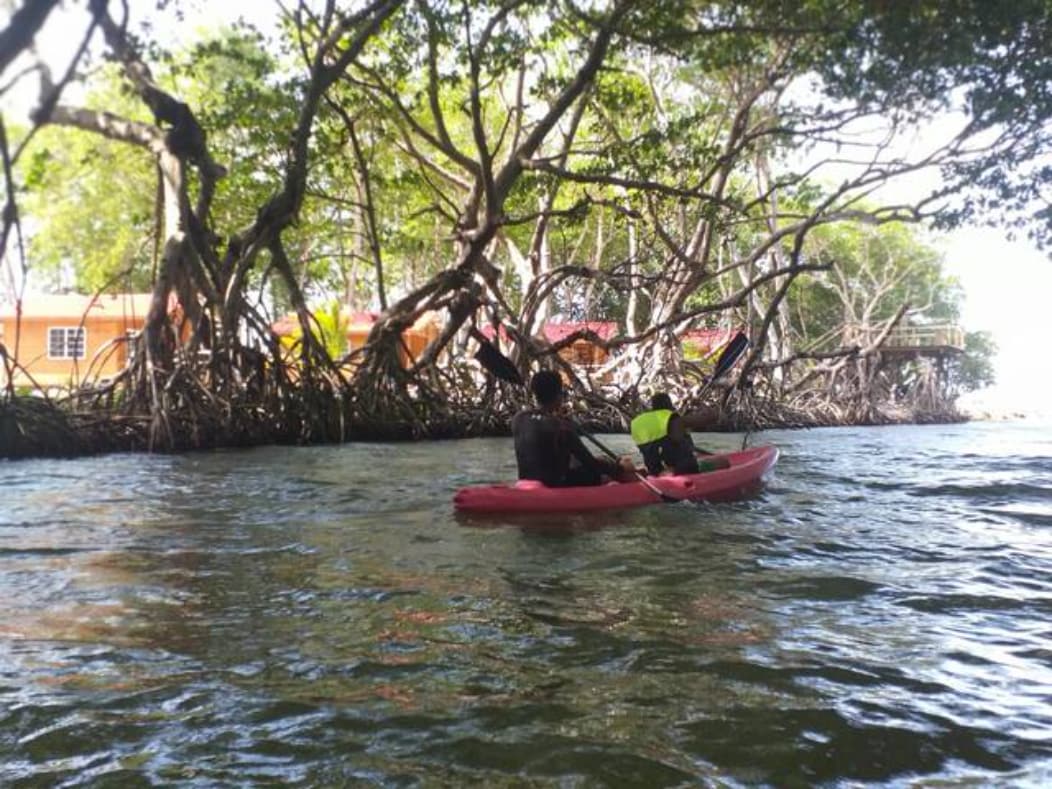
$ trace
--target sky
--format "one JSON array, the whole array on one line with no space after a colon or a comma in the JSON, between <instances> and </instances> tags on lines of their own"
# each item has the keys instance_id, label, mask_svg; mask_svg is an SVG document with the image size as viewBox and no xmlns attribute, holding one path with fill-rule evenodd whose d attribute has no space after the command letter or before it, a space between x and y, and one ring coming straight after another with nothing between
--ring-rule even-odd
<instances>
[{"instance_id":1,"label":"sky","mask_svg":"<svg viewBox=\"0 0 1052 789\"><path fill-rule=\"evenodd\" d=\"M940 245L945 251L946 271L960 279L965 295L961 322L967 331L990 331L999 349L995 361L997 385L962 399L965 407L1002 413L1019 412L1052 416L1052 331L1049 318L1052 313L1052 260L1027 240L1008 241L1005 232L992 228L964 227L942 235ZM224 0L220 2L192 1L183 5L191 9L184 23L157 22L174 31L191 31L205 29L244 16L259 24L274 14L277 4L264 0ZM56 54L54 67L58 75L83 34L86 15L81 2L51 15L40 42L42 51ZM5 110L16 104L30 105L35 94L31 91L4 95ZM928 189L931 182L898 184L894 189L901 194ZM133 16L155 7L153 0L131 0ZM928 136L922 129L912 139L915 146ZM0 17L0 25L6 25L6 17Z\"/></svg>"},{"instance_id":2,"label":"sky","mask_svg":"<svg viewBox=\"0 0 1052 789\"><path fill-rule=\"evenodd\" d=\"M962 313L962 324L970 331L986 330L992 333L998 346L996 362L997 384L989 389L969 395L963 403L966 407L1003 412L1017 411L1034 415L1052 416L1052 260L1028 241L1008 241L1003 231L989 228L960 228L945 237L946 270L960 279L966 295Z\"/></svg>"}]
</instances>

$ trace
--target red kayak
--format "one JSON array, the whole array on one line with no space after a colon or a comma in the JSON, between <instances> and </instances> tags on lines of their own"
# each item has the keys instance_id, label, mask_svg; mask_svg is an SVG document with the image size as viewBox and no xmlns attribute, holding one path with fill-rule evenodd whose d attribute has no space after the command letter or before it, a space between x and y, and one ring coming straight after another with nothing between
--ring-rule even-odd
<instances>
[{"instance_id":1,"label":"red kayak","mask_svg":"<svg viewBox=\"0 0 1052 789\"><path fill-rule=\"evenodd\" d=\"M467 487L458 491L453 498L455 509L466 512L521 512L532 513L555 512L575 512L640 506L665 501L640 481L622 483L612 482L598 486L553 488L532 480L521 480L515 483ZM766 472L776 463L779 453L774 446L763 446L712 457L726 457L732 465L728 468L690 475L648 477L648 481L665 495L677 500L702 501L727 501L740 498L756 490Z\"/></svg>"}]
</instances>

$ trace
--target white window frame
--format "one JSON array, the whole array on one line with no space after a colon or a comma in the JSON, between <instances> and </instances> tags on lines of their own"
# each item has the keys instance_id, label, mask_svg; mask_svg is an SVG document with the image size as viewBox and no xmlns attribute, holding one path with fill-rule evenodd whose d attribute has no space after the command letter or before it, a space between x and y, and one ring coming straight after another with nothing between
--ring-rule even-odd
<instances>
[{"instance_id":1,"label":"white window frame","mask_svg":"<svg viewBox=\"0 0 1052 789\"><path fill-rule=\"evenodd\" d=\"M62 360L81 359L86 358L87 340L86 326L48 326L47 345L48 359ZM52 334L55 332L62 332L62 350L60 354L53 354ZM80 353L75 355L70 353L70 349L76 341L78 334L80 341ZM72 344L70 338L74 338Z\"/></svg>"}]
</instances>

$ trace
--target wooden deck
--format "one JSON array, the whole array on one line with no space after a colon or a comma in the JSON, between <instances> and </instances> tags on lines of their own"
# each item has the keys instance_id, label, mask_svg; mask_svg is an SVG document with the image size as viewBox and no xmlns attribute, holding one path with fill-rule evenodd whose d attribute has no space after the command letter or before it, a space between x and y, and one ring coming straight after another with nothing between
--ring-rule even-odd
<instances>
[{"instance_id":1,"label":"wooden deck","mask_svg":"<svg viewBox=\"0 0 1052 789\"><path fill-rule=\"evenodd\" d=\"M911 357L922 356L948 356L963 353L965 348L965 333L961 327L953 324L942 324L926 326L899 326L890 333L881 349L882 354ZM875 341L880 332L875 329L858 329L857 336L870 342Z\"/></svg>"}]
</instances>

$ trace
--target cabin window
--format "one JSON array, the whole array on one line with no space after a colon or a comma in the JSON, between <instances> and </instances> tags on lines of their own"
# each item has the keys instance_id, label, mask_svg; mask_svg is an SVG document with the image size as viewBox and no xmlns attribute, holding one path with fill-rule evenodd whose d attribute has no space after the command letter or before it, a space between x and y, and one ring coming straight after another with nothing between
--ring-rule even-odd
<instances>
[{"instance_id":1,"label":"cabin window","mask_svg":"<svg viewBox=\"0 0 1052 789\"><path fill-rule=\"evenodd\" d=\"M86 332L84 327L50 327L48 331L48 358L55 359L75 359L84 358L86 345Z\"/></svg>"}]
</instances>

